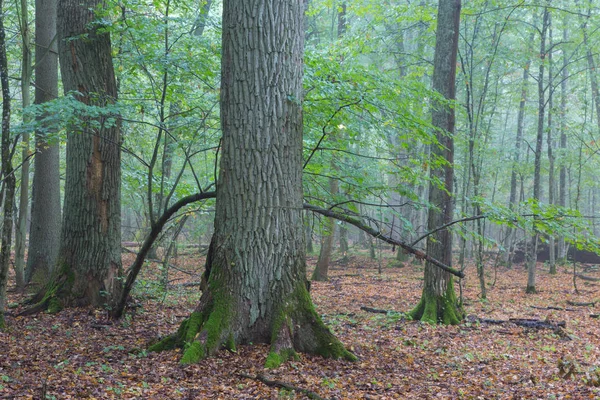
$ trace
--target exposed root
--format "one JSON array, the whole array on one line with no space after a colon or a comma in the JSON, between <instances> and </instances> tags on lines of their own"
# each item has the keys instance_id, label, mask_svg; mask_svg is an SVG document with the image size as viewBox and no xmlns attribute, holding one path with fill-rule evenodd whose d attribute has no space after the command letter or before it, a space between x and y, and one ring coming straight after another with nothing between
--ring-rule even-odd
<instances>
[{"instance_id":1,"label":"exposed root","mask_svg":"<svg viewBox=\"0 0 600 400\"><path fill-rule=\"evenodd\" d=\"M198 308L190 317L182 322L176 334L166 337L149 347L149 351L161 351L179 347L184 349L181 364L195 363L215 353L222 348L234 350L239 342L269 342L271 347L264 366L274 369L284 362L297 357L297 351L321 355L328 358L356 360L356 356L349 352L337 338L329 331L313 308L308 292L303 283L298 285L299 289L292 293L280 311L270 322L271 331L270 338L259 332L253 336L244 331L252 332L255 326L245 326L243 316L235 314L237 309L229 296L218 295L219 301L211 299L209 292L205 292Z\"/></svg>"}]
</instances>

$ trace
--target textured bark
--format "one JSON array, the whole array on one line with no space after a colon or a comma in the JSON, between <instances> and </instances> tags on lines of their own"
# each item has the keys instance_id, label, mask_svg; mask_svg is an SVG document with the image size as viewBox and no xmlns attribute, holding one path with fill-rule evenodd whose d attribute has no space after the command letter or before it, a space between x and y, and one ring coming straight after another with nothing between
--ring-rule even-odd
<instances>
[{"instance_id":1,"label":"textured bark","mask_svg":"<svg viewBox=\"0 0 600 400\"><path fill-rule=\"evenodd\" d=\"M79 124L69 127L67 139L67 155L64 214L58 260L59 274L58 282L65 281L64 285L57 290L57 297L66 305L86 305L101 306L108 300L103 294L117 293L121 262L120 185L121 181L120 158L120 123L110 123L104 116L94 120L83 117ZM96 31L101 28L93 12L102 4L97 0L59 0L58 29L60 64L65 93L78 91L77 99L86 104L103 106L113 103L117 96L115 79L111 55L111 45L108 33Z\"/></svg>"},{"instance_id":2,"label":"textured bark","mask_svg":"<svg viewBox=\"0 0 600 400\"><path fill-rule=\"evenodd\" d=\"M26 239L27 229L27 219L29 211L29 179L30 165L29 161L30 153L30 137L29 132L24 132L21 140L22 150L21 182L19 196L19 210L16 230L15 247L15 274L17 287L21 290L24 286L24 272ZM28 7L26 0L21 0L20 9L20 24L22 40L21 83L22 109L24 109L30 106L30 85L32 73L31 68L31 56L32 54L30 46L31 41L29 28ZM28 117L24 115L24 123Z\"/></svg>"},{"instance_id":3,"label":"textured bark","mask_svg":"<svg viewBox=\"0 0 600 400\"><path fill-rule=\"evenodd\" d=\"M4 2L0 0L0 78L2 98L1 137L1 169L4 187L3 220L0 242L1 242L0 255L0 331L5 327L4 315L6 296L6 289L10 259L13 221L12 219L13 213L15 185L16 184L11 160L11 149L10 124L11 102L9 87L9 77L8 72L4 20Z\"/></svg>"},{"instance_id":4,"label":"textured bark","mask_svg":"<svg viewBox=\"0 0 600 400\"><path fill-rule=\"evenodd\" d=\"M275 366L294 355L296 350L337 358L354 358L328 330L315 312L306 287L302 210L302 81L305 1L231 0L223 4L223 36L221 98L222 148L217 194L215 229L207 261L208 285L195 312L181 326L178 333L151 347L156 350L187 344L182 363L195 362L224 346L230 348L246 343L271 343L271 349L266 366Z\"/></svg>"},{"instance_id":5,"label":"textured bark","mask_svg":"<svg viewBox=\"0 0 600 400\"><path fill-rule=\"evenodd\" d=\"M32 194L31 219L28 258L25 273L25 279L28 283L34 276L39 276L40 282L45 283L56 262L59 246L61 221L60 186L60 157L58 140L48 141L42 133L36 131L35 144L37 154L34 160L34 170L32 188ZM58 95L58 57L56 39L56 22L57 4L56 0L36 0L35 8L36 22L35 71L35 104L40 104L55 99Z\"/></svg>"},{"instance_id":6,"label":"textured bark","mask_svg":"<svg viewBox=\"0 0 600 400\"><path fill-rule=\"evenodd\" d=\"M453 189L453 153L454 149L453 138L455 120L453 108L440 104L434 104L432 114L432 124L438 129L437 136L440 146L432 146L432 156L446 159L447 163L439 168L432 168L430 173L432 178L429 190L429 201L434 207L429 209L428 230L432 231L437 228L452 221L453 209L452 195ZM433 88L449 100L455 99L456 62L461 4L459 0L440 0L438 8L438 23L434 61ZM432 263L428 262L425 268L423 293L420 302L411 313L412 318L434 323L457 324L463 316L457 303L453 285L452 276L448 272L435 267ZM436 232L427 238L427 255L435 258L448 265L452 265L452 232L447 228ZM444 188L435 184L436 180L443 183Z\"/></svg>"}]
</instances>

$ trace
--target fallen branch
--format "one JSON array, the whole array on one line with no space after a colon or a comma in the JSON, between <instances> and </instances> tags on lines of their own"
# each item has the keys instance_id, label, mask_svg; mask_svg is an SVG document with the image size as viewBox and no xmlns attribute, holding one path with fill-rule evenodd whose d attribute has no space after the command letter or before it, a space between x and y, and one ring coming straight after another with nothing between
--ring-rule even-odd
<instances>
[{"instance_id":1,"label":"fallen branch","mask_svg":"<svg viewBox=\"0 0 600 400\"><path fill-rule=\"evenodd\" d=\"M178 287L192 287L201 286L202 282L198 281L199 282L188 282L176 284L170 284L169 283L168 288L171 289Z\"/></svg>"},{"instance_id":2,"label":"fallen branch","mask_svg":"<svg viewBox=\"0 0 600 400\"><path fill-rule=\"evenodd\" d=\"M600 278L591 277L578 273L575 275L580 279L587 281L598 282L600 281Z\"/></svg>"},{"instance_id":3,"label":"fallen branch","mask_svg":"<svg viewBox=\"0 0 600 400\"><path fill-rule=\"evenodd\" d=\"M596 301L592 302L574 302L569 300L568 299L566 303L569 305L586 307L589 306L594 307L597 302Z\"/></svg>"},{"instance_id":4,"label":"fallen branch","mask_svg":"<svg viewBox=\"0 0 600 400\"><path fill-rule=\"evenodd\" d=\"M271 380L267 378L263 375L259 374L255 376L244 373L237 374L241 377L249 379L257 380L271 387L278 387L283 388L287 390L293 391L305 394L308 398L316 400L327 400L317 394L317 393L307 389L302 388L280 381L275 380Z\"/></svg>"},{"instance_id":5,"label":"fallen branch","mask_svg":"<svg viewBox=\"0 0 600 400\"><path fill-rule=\"evenodd\" d=\"M522 327L540 329L550 329L557 330L566 327L566 321L561 321L554 323L537 319L531 319L511 318L507 320L483 319L475 319L475 321L479 321L480 323L497 324L497 325L511 323Z\"/></svg>"},{"instance_id":6,"label":"fallen branch","mask_svg":"<svg viewBox=\"0 0 600 400\"><path fill-rule=\"evenodd\" d=\"M382 309L379 309L363 306L360 307L361 310L373 313L377 313L384 314L392 313L395 311L390 311Z\"/></svg>"},{"instance_id":7,"label":"fallen branch","mask_svg":"<svg viewBox=\"0 0 600 400\"><path fill-rule=\"evenodd\" d=\"M550 310L569 311L577 311L576 309L559 307L553 306L542 307L536 306L530 306L531 308L545 310Z\"/></svg>"},{"instance_id":8,"label":"fallen branch","mask_svg":"<svg viewBox=\"0 0 600 400\"><path fill-rule=\"evenodd\" d=\"M416 259L424 260L460 278L464 278L464 273L449 266L431 257L424 252L415 248L408 244L399 240L394 239L388 236L384 235L379 231L363 223L363 222L356 218L327 209L320 208L304 202L304 209L312 211L328 217L343 221L352 225L360 229L374 237L387 243L401 247L408 252L415 255Z\"/></svg>"}]
</instances>

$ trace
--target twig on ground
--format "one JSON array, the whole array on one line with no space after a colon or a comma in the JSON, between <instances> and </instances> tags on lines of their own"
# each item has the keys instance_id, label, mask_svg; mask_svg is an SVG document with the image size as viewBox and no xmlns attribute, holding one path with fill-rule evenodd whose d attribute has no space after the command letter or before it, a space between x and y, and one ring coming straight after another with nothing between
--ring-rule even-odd
<instances>
[{"instance_id":1,"label":"twig on ground","mask_svg":"<svg viewBox=\"0 0 600 400\"><path fill-rule=\"evenodd\" d=\"M304 394L311 399L318 400L327 400L317 394L317 393L307 389L302 388L280 381L268 379L264 375L260 374L254 376L249 374L242 373L237 374L241 377L250 379L257 380L269 386L274 387L278 387L299 392Z\"/></svg>"}]
</instances>

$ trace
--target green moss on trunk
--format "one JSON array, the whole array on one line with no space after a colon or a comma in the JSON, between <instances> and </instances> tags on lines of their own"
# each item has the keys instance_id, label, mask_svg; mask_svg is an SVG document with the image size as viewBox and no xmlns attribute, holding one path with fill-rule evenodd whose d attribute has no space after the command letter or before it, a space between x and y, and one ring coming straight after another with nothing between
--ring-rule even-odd
<instances>
[{"instance_id":1,"label":"green moss on trunk","mask_svg":"<svg viewBox=\"0 0 600 400\"><path fill-rule=\"evenodd\" d=\"M409 314L412 319L433 324L441 323L445 325L458 325L462 319L462 311L457 301L456 295L454 291L452 280L450 280L445 293L441 296L437 296L429 291L425 288L419 303Z\"/></svg>"}]
</instances>

